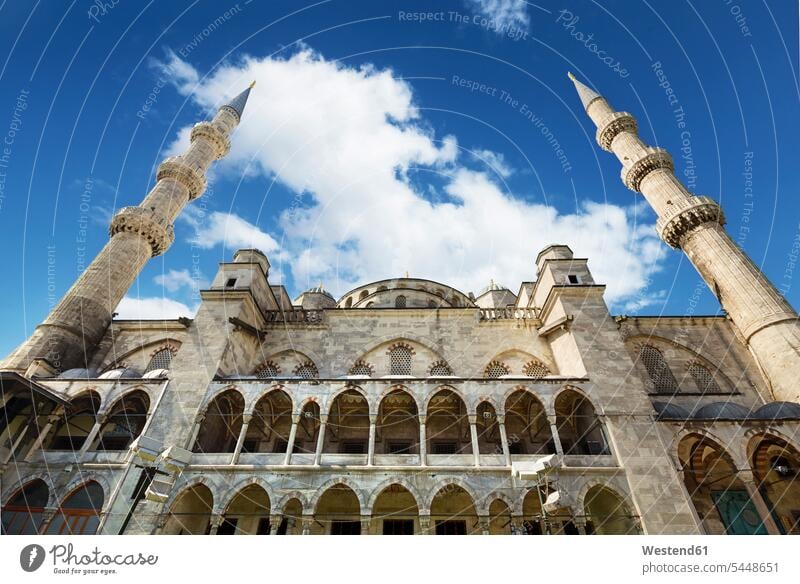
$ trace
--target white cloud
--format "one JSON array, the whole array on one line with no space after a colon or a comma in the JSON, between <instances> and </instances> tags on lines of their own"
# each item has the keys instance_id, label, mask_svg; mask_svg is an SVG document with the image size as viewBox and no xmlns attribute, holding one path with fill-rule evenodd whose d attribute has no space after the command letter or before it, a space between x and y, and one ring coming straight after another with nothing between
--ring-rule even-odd
<instances>
[{"instance_id":1,"label":"white cloud","mask_svg":"<svg viewBox=\"0 0 800 584\"><path fill-rule=\"evenodd\" d=\"M471 152L473 157L484 164L489 168L491 174L495 174L504 179L510 177L514 172L514 168L506 162L505 158L502 153L495 152L487 149L482 149Z\"/></svg>"},{"instance_id":2,"label":"white cloud","mask_svg":"<svg viewBox=\"0 0 800 584\"><path fill-rule=\"evenodd\" d=\"M174 319L180 317L193 317L197 308L193 309L184 304L165 297L149 297L137 298L125 296L116 309L118 319L144 320L147 319Z\"/></svg>"},{"instance_id":3,"label":"white cloud","mask_svg":"<svg viewBox=\"0 0 800 584\"><path fill-rule=\"evenodd\" d=\"M199 274L193 276L188 269L178 270L171 269L166 273L157 275L154 279L156 283L161 285L170 292L176 292L184 286L194 290L207 287L207 281Z\"/></svg>"},{"instance_id":4,"label":"white cloud","mask_svg":"<svg viewBox=\"0 0 800 584\"><path fill-rule=\"evenodd\" d=\"M459 162L456 138L438 139L420 116L409 85L389 71L369 67L355 68L328 61L307 48L288 58L244 58L241 62L223 65L193 90L196 103L207 108L219 106L254 79L258 81L232 142L232 151L221 164L222 171L248 172L273 179L306 196L280 214L281 233L270 234L234 214L214 213L200 221L191 215L197 244L207 248L222 243L232 247L255 246L270 254L274 266L291 272L298 290L323 280L332 292L341 293L358 283L405 274L442 281L466 291L480 289L492 278L514 288L523 280L535 279L534 256L549 243L567 243L579 257L588 257L596 280L608 285L606 298L617 304L638 296L660 264L662 248L651 226L637 224L633 208L587 203L569 214L551 206L524 201L500 188L490 177L509 170L503 159L494 154L493 174L471 170ZM445 202L432 202L425 198L426 186L415 187L406 176L410 167L424 167L439 173L445 182ZM179 78L179 89L189 91Z\"/></svg>"},{"instance_id":5,"label":"white cloud","mask_svg":"<svg viewBox=\"0 0 800 584\"><path fill-rule=\"evenodd\" d=\"M467 4L477 13L485 17L494 21L493 29L500 34L504 34L505 31L515 27L523 30L527 30L529 23L529 18L527 12L527 2L524 0L467 0Z\"/></svg>"},{"instance_id":6,"label":"white cloud","mask_svg":"<svg viewBox=\"0 0 800 584\"><path fill-rule=\"evenodd\" d=\"M204 249L210 249L220 244L227 248L234 250L242 248L256 248L267 254L278 251L279 246L273 237L251 223L235 214L220 212L213 212L206 216L190 207L182 218L190 224L196 232L190 243Z\"/></svg>"}]
</instances>

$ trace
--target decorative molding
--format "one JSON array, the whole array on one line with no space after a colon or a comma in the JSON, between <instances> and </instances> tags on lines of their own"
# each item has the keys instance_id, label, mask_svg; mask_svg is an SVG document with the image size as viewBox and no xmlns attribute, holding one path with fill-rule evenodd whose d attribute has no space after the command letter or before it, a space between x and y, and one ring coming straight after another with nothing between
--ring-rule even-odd
<instances>
[{"instance_id":1,"label":"decorative molding","mask_svg":"<svg viewBox=\"0 0 800 584\"><path fill-rule=\"evenodd\" d=\"M199 139L204 139L211 144L215 151L216 158L220 159L227 155L230 150L230 141L225 132L212 123L208 122L200 122L193 127L191 134L191 141L193 142Z\"/></svg>"},{"instance_id":2,"label":"decorative molding","mask_svg":"<svg viewBox=\"0 0 800 584\"><path fill-rule=\"evenodd\" d=\"M686 200L678 201L669 212L657 220L656 229L663 241L674 248L680 248L683 236L697 227L705 223L714 222L724 225L725 219L721 208L717 202L707 196L695 196Z\"/></svg>"},{"instance_id":3,"label":"decorative molding","mask_svg":"<svg viewBox=\"0 0 800 584\"><path fill-rule=\"evenodd\" d=\"M621 177L625 185L630 189L639 193L642 180L651 172L658 169L665 169L671 172L675 169L671 155L666 150L659 148L647 147L644 149L645 155L630 165L623 166L621 173Z\"/></svg>"},{"instance_id":4,"label":"decorative molding","mask_svg":"<svg viewBox=\"0 0 800 584\"><path fill-rule=\"evenodd\" d=\"M607 151L611 152L611 144L616 136L625 131L633 133L636 133L638 128L635 118L627 112L614 112L599 122L596 134L596 139L601 148Z\"/></svg>"},{"instance_id":5,"label":"decorative molding","mask_svg":"<svg viewBox=\"0 0 800 584\"><path fill-rule=\"evenodd\" d=\"M112 220L109 229L109 235L113 236L121 232L137 233L146 239L152 250L152 257L157 256L165 252L171 245L174 240L174 232L172 226L164 222L150 210L139 207L125 207L118 212Z\"/></svg>"},{"instance_id":6,"label":"decorative molding","mask_svg":"<svg viewBox=\"0 0 800 584\"><path fill-rule=\"evenodd\" d=\"M204 192L207 182L203 170L188 164L186 160L179 156L173 156L165 159L158 168L157 175L157 180L170 179L174 180L187 188L189 192L189 199L190 201L198 197Z\"/></svg>"}]
</instances>

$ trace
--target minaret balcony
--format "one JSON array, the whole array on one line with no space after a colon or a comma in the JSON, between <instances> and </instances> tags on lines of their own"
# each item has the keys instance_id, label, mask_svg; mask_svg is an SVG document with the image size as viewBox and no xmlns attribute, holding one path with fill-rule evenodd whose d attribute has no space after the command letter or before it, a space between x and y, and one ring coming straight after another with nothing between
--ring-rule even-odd
<instances>
[{"instance_id":1,"label":"minaret balcony","mask_svg":"<svg viewBox=\"0 0 800 584\"><path fill-rule=\"evenodd\" d=\"M671 156L665 149L654 147L648 147L643 150L644 155L640 158L631 164L623 166L621 173L621 177L625 185L630 189L639 193L642 181L650 172L660 169L665 169L674 172L674 164Z\"/></svg>"},{"instance_id":2,"label":"minaret balcony","mask_svg":"<svg viewBox=\"0 0 800 584\"><path fill-rule=\"evenodd\" d=\"M656 221L656 229L663 241L674 248L679 248L682 237L698 226L710 222L717 222L721 225L725 225L725 219L721 208L717 202L707 196L695 196L672 203L666 213Z\"/></svg>"},{"instance_id":3,"label":"minaret balcony","mask_svg":"<svg viewBox=\"0 0 800 584\"><path fill-rule=\"evenodd\" d=\"M204 139L211 144L215 151L216 158L220 159L227 155L230 150L230 140L224 131L212 123L208 122L201 122L194 126L191 133L191 141L193 142L200 139Z\"/></svg>"},{"instance_id":4,"label":"minaret balcony","mask_svg":"<svg viewBox=\"0 0 800 584\"><path fill-rule=\"evenodd\" d=\"M602 120L598 127L596 134L596 139L601 148L610 152L612 142L620 133L625 132L636 133L638 129L636 120L629 112L614 112Z\"/></svg>"},{"instance_id":5,"label":"minaret balcony","mask_svg":"<svg viewBox=\"0 0 800 584\"><path fill-rule=\"evenodd\" d=\"M154 257L161 254L168 249L174 240L174 234L173 227L150 210L139 207L125 207L118 212L111 221L109 232L112 237L118 233L123 232L136 233L140 235L148 242L152 249L152 253Z\"/></svg>"},{"instance_id":6,"label":"minaret balcony","mask_svg":"<svg viewBox=\"0 0 800 584\"><path fill-rule=\"evenodd\" d=\"M180 156L173 156L165 159L158 168L157 176L157 180L168 179L174 180L187 188L189 192L189 200L192 200L200 196L204 191L206 187L206 179L203 169L190 164Z\"/></svg>"}]
</instances>

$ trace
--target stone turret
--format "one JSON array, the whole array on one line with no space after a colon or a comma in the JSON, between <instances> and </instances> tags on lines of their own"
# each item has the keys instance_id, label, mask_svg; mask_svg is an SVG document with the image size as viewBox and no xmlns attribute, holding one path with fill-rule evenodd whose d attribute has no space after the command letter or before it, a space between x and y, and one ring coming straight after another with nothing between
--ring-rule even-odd
<instances>
[{"instance_id":1,"label":"stone turret","mask_svg":"<svg viewBox=\"0 0 800 584\"><path fill-rule=\"evenodd\" d=\"M86 366L96 345L104 335L116 308L148 260L165 252L174 240L173 223L186 205L203 194L206 187L206 172L213 162L225 156L230 148L230 135L239 123L252 86L220 108L213 119L195 125L191 133L191 144L185 153L165 159L157 170L157 182L139 206L121 208L113 218L109 230L110 240L47 317L24 343L0 364L0 368L25 372L36 359L45 359L56 371Z\"/></svg>"},{"instance_id":2,"label":"stone turret","mask_svg":"<svg viewBox=\"0 0 800 584\"><path fill-rule=\"evenodd\" d=\"M796 312L724 230L725 219L720 206L708 196L693 196L675 176L671 155L663 149L647 145L638 137L636 120L631 114L614 110L604 98L570 75L585 109L597 128L596 139L601 148L615 154L622 164L621 179L627 187L642 194L658 216L656 227L659 235L668 245L684 252L716 296L756 358L777 400L800 401L800 325Z\"/></svg>"}]
</instances>

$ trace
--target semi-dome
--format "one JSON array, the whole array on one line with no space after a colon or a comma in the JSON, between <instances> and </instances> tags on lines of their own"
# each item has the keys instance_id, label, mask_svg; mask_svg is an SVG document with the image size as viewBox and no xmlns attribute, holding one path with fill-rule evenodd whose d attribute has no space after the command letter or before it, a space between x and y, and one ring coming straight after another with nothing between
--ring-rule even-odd
<instances>
[{"instance_id":1,"label":"semi-dome","mask_svg":"<svg viewBox=\"0 0 800 584\"><path fill-rule=\"evenodd\" d=\"M474 307L475 305L471 298L462 292L450 286L430 280L418 278L406 277L376 281L357 287L344 294L339 300L337 306L341 308L433 308Z\"/></svg>"},{"instance_id":2,"label":"semi-dome","mask_svg":"<svg viewBox=\"0 0 800 584\"><path fill-rule=\"evenodd\" d=\"M139 378L143 377L141 373L135 369L131 368L118 368L107 371L103 373L98 377L101 379L118 379Z\"/></svg>"},{"instance_id":3,"label":"semi-dome","mask_svg":"<svg viewBox=\"0 0 800 584\"><path fill-rule=\"evenodd\" d=\"M754 412L753 417L762 420L777 420L800 419L800 404L791 402L781 401L776 401L764 405Z\"/></svg>"},{"instance_id":4,"label":"semi-dome","mask_svg":"<svg viewBox=\"0 0 800 584\"><path fill-rule=\"evenodd\" d=\"M302 294L321 294L329 298L334 299L334 297L326 290L325 290L323 285L320 284L307 290Z\"/></svg>"},{"instance_id":5,"label":"semi-dome","mask_svg":"<svg viewBox=\"0 0 800 584\"><path fill-rule=\"evenodd\" d=\"M95 370L91 369L81 368L73 368L64 371L58 375L58 379L89 379L96 378L97 374Z\"/></svg>"},{"instance_id":6,"label":"semi-dome","mask_svg":"<svg viewBox=\"0 0 800 584\"><path fill-rule=\"evenodd\" d=\"M336 303L335 299L324 287L321 283L305 291L295 299L294 304L308 310L315 310L335 307Z\"/></svg>"},{"instance_id":7,"label":"semi-dome","mask_svg":"<svg viewBox=\"0 0 800 584\"><path fill-rule=\"evenodd\" d=\"M482 289L475 300L475 303L478 307L486 309L498 309L505 308L516 303L517 297L506 287L492 279L488 285Z\"/></svg>"},{"instance_id":8,"label":"semi-dome","mask_svg":"<svg viewBox=\"0 0 800 584\"><path fill-rule=\"evenodd\" d=\"M681 406L670 402L661 402L657 401L652 404L657 414L657 420L685 420L690 417L689 412Z\"/></svg>"},{"instance_id":9,"label":"semi-dome","mask_svg":"<svg viewBox=\"0 0 800 584\"><path fill-rule=\"evenodd\" d=\"M725 401L727 402L714 402L706 405L698 409L692 416L694 419L715 420L719 419L728 420L739 420L749 418L750 412L748 409L736 403Z\"/></svg>"}]
</instances>

